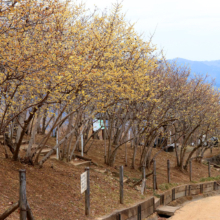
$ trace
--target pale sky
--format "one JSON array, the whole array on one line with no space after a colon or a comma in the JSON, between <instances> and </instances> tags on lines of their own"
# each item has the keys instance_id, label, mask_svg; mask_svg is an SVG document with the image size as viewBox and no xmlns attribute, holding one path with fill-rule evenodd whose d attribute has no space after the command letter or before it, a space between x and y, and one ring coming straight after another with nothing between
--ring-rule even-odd
<instances>
[{"instance_id":1,"label":"pale sky","mask_svg":"<svg viewBox=\"0 0 220 220\"><path fill-rule=\"evenodd\" d=\"M138 33L144 33L144 38L145 40L149 39L149 36L155 32L153 39L153 43L157 45L158 49L163 49L167 58L170 59L178 57L196 61L215 60L220 60L220 0L124 0L122 4L123 6L123 10L126 14L126 19L132 23L136 22L135 28ZM83 0L86 4L86 8L94 9L94 5L95 5L102 10L111 6L111 2L115 4L116 0Z\"/></svg>"}]
</instances>

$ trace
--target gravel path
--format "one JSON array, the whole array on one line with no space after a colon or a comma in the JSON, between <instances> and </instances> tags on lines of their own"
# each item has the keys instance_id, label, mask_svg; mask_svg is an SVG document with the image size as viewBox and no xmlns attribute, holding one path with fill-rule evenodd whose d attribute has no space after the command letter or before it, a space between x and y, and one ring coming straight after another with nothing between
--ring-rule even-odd
<instances>
[{"instance_id":1,"label":"gravel path","mask_svg":"<svg viewBox=\"0 0 220 220\"><path fill-rule=\"evenodd\" d=\"M190 202L183 206L183 207L176 211L174 216L168 219L175 220L220 220L220 196L212 196L214 197L210 197L195 201Z\"/></svg>"}]
</instances>

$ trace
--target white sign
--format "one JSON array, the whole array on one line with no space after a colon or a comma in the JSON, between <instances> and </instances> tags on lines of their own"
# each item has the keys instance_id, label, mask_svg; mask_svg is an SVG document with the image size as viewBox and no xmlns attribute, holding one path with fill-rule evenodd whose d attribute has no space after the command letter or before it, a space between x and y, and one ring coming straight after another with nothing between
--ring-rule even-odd
<instances>
[{"instance_id":1,"label":"white sign","mask_svg":"<svg viewBox=\"0 0 220 220\"><path fill-rule=\"evenodd\" d=\"M100 129L101 127L102 130L105 129L104 122L103 120L94 120L93 123L93 131L96 131ZM106 125L107 127L107 122L109 121L106 121Z\"/></svg>"},{"instance_id":2,"label":"white sign","mask_svg":"<svg viewBox=\"0 0 220 220\"><path fill-rule=\"evenodd\" d=\"M93 131L96 131L100 129L101 127L100 122L99 121L95 121L94 123L93 121Z\"/></svg>"},{"instance_id":3,"label":"white sign","mask_svg":"<svg viewBox=\"0 0 220 220\"><path fill-rule=\"evenodd\" d=\"M87 171L81 174L81 193L83 193L86 189L87 191Z\"/></svg>"}]
</instances>

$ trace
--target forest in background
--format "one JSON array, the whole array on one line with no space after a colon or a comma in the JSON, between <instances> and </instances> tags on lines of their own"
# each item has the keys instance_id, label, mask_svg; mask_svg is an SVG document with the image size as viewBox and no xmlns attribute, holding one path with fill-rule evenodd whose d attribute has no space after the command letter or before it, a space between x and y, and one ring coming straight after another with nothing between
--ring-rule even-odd
<instances>
[{"instance_id":1,"label":"forest in background","mask_svg":"<svg viewBox=\"0 0 220 220\"><path fill-rule=\"evenodd\" d=\"M26 0L22 1L9 1L9 5L2 0L0 14L0 135L4 136L5 156L29 164L42 166L58 148L60 160L69 161L73 158L75 150L80 151L80 139L83 134L84 152L91 150L87 144L91 138L95 137L96 133L91 133L94 118L108 123L104 130L105 145L103 149L106 164L110 166L114 165L117 153L121 146L130 141L133 148L133 168L137 152L137 145L142 144L139 167L149 167L154 159L161 154L151 155L156 139L163 138L162 148L166 146L170 137L176 151L176 158L177 168L186 169L192 156L196 151L197 158L201 158L206 150L213 147L212 137L218 137L220 107L219 102L219 91L213 88L212 83L207 83L203 77L199 76L189 77L190 70L167 61L162 52L157 50L151 39L144 41L141 35L135 32L135 27L127 22L125 16L120 12L121 4L112 5L111 10L101 12L97 11L89 12L84 4L73 4L68 1L49 0L41 1ZM41 152L46 146L49 138L55 129L58 135L61 128L65 129L56 144L43 158L39 158ZM30 141L24 157L19 155L25 134L30 135ZM36 148L32 148L37 132L43 135ZM186 158L186 147L193 142L195 144L192 152ZM70 144L75 140L74 147Z\"/></svg>"}]
</instances>

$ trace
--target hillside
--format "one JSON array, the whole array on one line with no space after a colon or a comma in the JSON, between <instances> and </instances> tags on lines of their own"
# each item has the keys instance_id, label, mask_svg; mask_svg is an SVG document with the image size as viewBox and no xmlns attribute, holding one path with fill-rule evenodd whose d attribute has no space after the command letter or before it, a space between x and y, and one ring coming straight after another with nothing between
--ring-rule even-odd
<instances>
[{"instance_id":1,"label":"hillside","mask_svg":"<svg viewBox=\"0 0 220 220\"><path fill-rule=\"evenodd\" d=\"M210 61L193 61L181 58L175 58L177 59L169 60L171 62L173 61L177 63L177 65L181 65L182 66L186 65L186 66L190 67L192 74L196 73L197 74L205 76L208 75L209 77L208 81L211 81L211 79L215 79L216 85L218 87L220 87L220 60Z\"/></svg>"},{"instance_id":2,"label":"hillside","mask_svg":"<svg viewBox=\"0 0 220 220\"><path fill-rule=\"evenodd\" d=\"M102 216L115 210L120 208L127 207L136 202L153 195L152 186L152 175L147 180L147 193L142 197L139 186L135 188L131 187L141 176L141 172L137 169L130 169L133 148L132 150L129 146L128 153L128 166L123 168L125 176L127 180L124 187L125 205L119 205L119 185L118 178L119 166L124 164L124 146L119 150L114 167L108 167L103 162L103 141L95 140L91 151L85 156L92 159L98 166L90 165L91 197L91 216L87 219L84 214L84 194L80 194L80 175L84 170L84 166L77 167L69 163L62 162L55 159L51 159L45 163L42 169L22 164L4 158L4 150L2 144L0 147L0 214L9 207L11 203L18 201L19 179L19 169L26 169L27 173L27 194L29 202L36 220L77 220L94 219L99 216ZM160 193L161 191L173 186L182 184L189 183L189 176L188 172L180 172L175 166L175 154L171 153L161 152L156 160L157 166L157 173L158 189L156 193ZM193 181L199 181L203 177L207 177L208 170L206 165L197 163L193 161ZM166 167L167 158L171 161L171 180L172 184L167 184ZM7 220L13 220L18 219L18 212L14 212ZM220 173L216 168L211 168L212 176L218 176ZM138 167L140 151L138 149L136 160L136 167ZM218 154L220 149L215 148L212 154ZM159 149L153 149L153 154L157 153ZM50 142L52 145L55 140L51 138ZM147 173L152 170L146 170Z\"/></svg>"}]
</instances>

